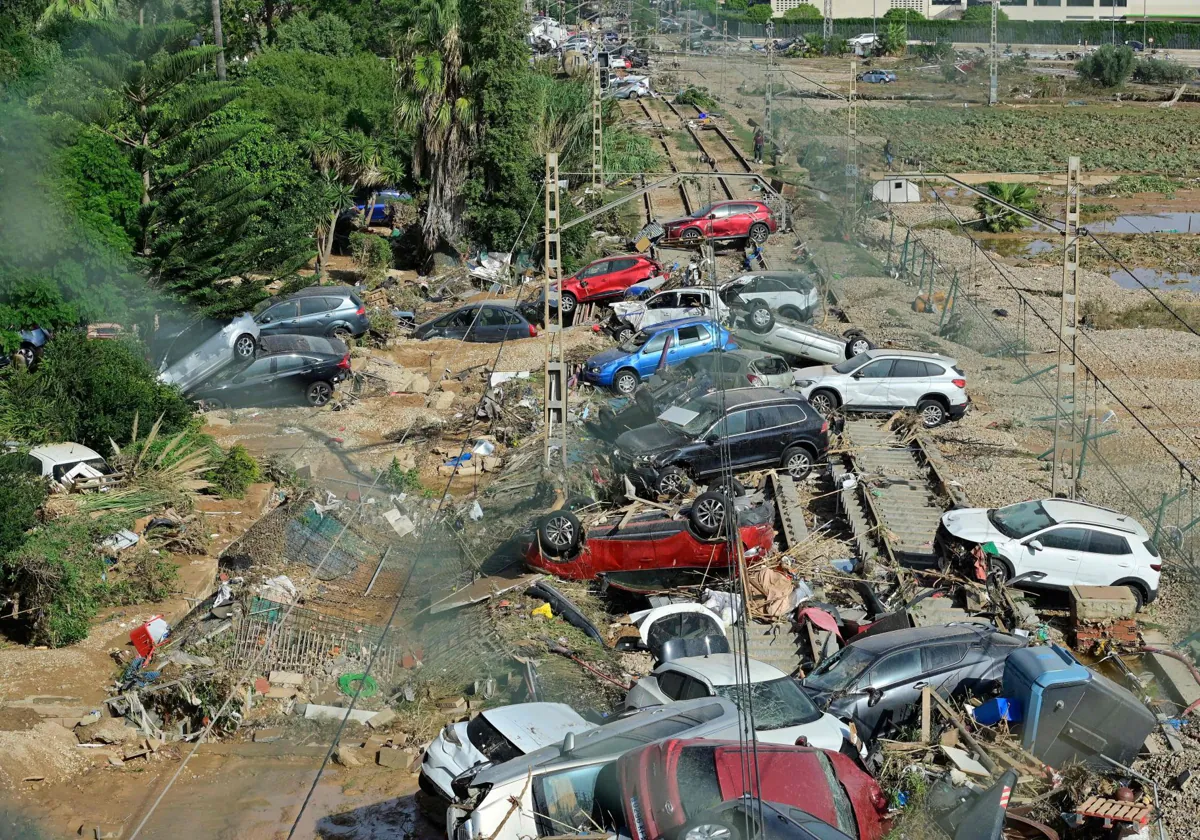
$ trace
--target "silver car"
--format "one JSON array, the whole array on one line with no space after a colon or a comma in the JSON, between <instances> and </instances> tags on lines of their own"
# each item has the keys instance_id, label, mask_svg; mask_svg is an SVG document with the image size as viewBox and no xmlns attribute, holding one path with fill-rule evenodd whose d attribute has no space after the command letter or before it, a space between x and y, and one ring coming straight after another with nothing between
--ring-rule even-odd
<instances>
[{"instance_id":1,"label":"silver car","mask_svg":"<svg viewBox=\"0 0 1200 840\"><path fill-rule=\"evenodd\" d=\"M773 272L754 272L741 275L722 286L721 297L732 306L747 308L760 301L783 317L797 321L811 321L813 315L821 307L821 293L811 275L797 271L777 271ZM765 320L764 316L758 315L759 320Z\"/></svg>"},{"instance_id":2,"label":"silver car","mask_svg":"<svg viewBox=\"0 0 1200 840\"><path fill-rule=\"evenodd\" d=\"M764 302L756 301L751 304L746 314L735 322L733 330L736 343L741 346L750 345L775 352L791 362L807 360L831 364L855 357L869 350L874 346L860 330L850 329L839 336L796 321L780 318Z\"/></svg>"},{"instance_id":3,"label":"silver car","mask_svg":"<svg viewBox=\"0 0 1200 840\"><path fill-rule=\"evenodd\" d=\"M185 393L236 360L244 362L254 358L261 329L249 313L245 313L235 318L188 353L172 362L169 354L163 361L159 378L164 383L177 386Z\"/></svg>"}]
</instances>

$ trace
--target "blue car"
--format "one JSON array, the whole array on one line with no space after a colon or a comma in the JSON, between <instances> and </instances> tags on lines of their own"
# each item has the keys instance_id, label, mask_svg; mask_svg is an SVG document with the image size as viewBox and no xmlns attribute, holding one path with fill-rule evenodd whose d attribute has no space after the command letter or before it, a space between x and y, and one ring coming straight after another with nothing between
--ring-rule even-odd
<instances>
[{"instance_id":1,"label":"blue car","mask_svg":"<svg viewBox=\"0 0 1200 840\"><path fill-rule=\"evenodd\" d=\"M637 332L628 341L593 356L585 362L582 377L583 381L609 388L622 395L632 394L641 380L654 372L659 364L668 341L667 361L670 366L714 349L736 349L737 345L730 341L730 332L709 320L698 318L689 318L655 324Z\"/></svg>"},{"instance_id":2,"label":"blue car","mask_svg":"<svg viewBox=\"0 0 1200 840\"><path fill-rule=\"evenodd\" d=\"M372 207L371 217L367 220L367 225L381 225L387 220L388 210L387 201L409 201L413 198L410 193L404 192L389 188L379 191L376 196L376 200ZM363 214L366 204L354 205L353 214Z\"/></svg>"},{"instance_id":3,"label":"blue car","mask_svg":"<svg viewBox=\"0 0 1200 840\"><path fill-rule=\"evenodd\" d=\"M864 82L871 83L889 83L899 81L896 72L885 70L870 70L860 75L859 79Z\"/></svg>"}]
</instances>

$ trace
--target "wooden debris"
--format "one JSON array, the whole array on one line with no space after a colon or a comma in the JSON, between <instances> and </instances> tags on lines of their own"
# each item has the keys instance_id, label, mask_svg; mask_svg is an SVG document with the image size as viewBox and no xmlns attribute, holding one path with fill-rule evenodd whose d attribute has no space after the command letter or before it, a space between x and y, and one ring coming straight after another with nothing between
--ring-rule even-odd
<instances>
[{"instance_id":1,"label":"wooden debris","mask_svg":"<svg viewBox=\"0 0 1200 840\"><path fill-rule=\"evenodd\" d=\"M1144 826L1148 824L1151 811L1150 807L1137 803L1125 802L1098 796L1091 796L1075 809L1076 813L1085 816L1101 818L1117 822L1126 822Z\"/></svg>"}]
</instances>

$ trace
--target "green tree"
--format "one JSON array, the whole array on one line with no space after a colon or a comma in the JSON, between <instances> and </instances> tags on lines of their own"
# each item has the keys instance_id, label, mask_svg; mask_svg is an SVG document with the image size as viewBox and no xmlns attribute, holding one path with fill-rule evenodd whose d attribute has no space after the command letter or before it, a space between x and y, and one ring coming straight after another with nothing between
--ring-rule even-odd
<instances>
[{"instance_id":1,"label":"green tree","mask_svg":"<svg viewBox=\"0 0 1200 840\"><path fill-rule=\"evenodd\" d=\"M1131 48L1124 46L1114 46L1110 44L1102 46L1079 61L1074 69L1082 80L1090 81L1105 88L1118 87L1127 81L1134 69L1135 57Z\"/></svg>"},{"instance_id":2,"label":"green tree","mask_svg":"<svg viewBox=\"0 0 1200 840\"><path fill-rule=\"evenodd\" d=\"M781 19L786 23L797 23L821 20L823 19L823 12L813 5L807 3L803 3L786 11Z\"/></svg>"},{"instance_id":3,"label":"green tree","mask_svg":"<svg viewBox=\"0 0 1200 840\"><path fill-rule=\"evenodd\" d=\"M1015 231L1028 226L1032 223L1025 218L984 197L981 196L975 200L974 209L984 220L980 223L984 229L994 233L1003 233ZM1031 214L1035 214L1041 209L1036 188L1026 184L989 182L986 186L987 192L998 200Z\"/></svg>"},{"instance_id":4,"label":"green tree","mask_svg":"<svg viewBox=\"0 0 1200 840\"><path fill-rule=\"evenodd\" d=\"M474 239L490 249L509 250L540 191L532 172L541 168L535 158L532 137L533 130L532 72L528 63L528 49L524 42L525 19L522 0L463 0L467 60L472 70L473 108L479 127L470 183L468 217Z\"/></svg>"},{"instance_id":5,"label":"green tree","mask_svg":"<svg viewBox=\"0 0 1200 840\"><path fill-rule=\"evenodd\" d=\"M452 247L462 239L464 209L463 190L476 123L471 87L472 73L462 42L458 0L416 0L396 49L395 113L398 126L413 137L412 167L414 175L426 186L427 196L422 228L423 247L430 252L447 245Z\"/></svg>"},{"instance_id":6,"label":"green tree","mask_svg":"<svg viewBox=\"0 0 1200 840\"><path fill-rule=\"evenodd\" d=\"M890 21L899 21L906 24L913 22L918 22L926 20L925 16L921 12L907 9L891 8L881 17L885 20Z\"/></svg>"},{"instance_id":7,"label":"green tree","mask_svg":"<svg viewBox=\"0 0 1200 840\"><path fill-rule=\"evenodd\" d=\"M773 15L773 10L771 4L769 3L760 3L749 7L745 13L745 18L748 22L761 25L766 23L772 19Z\"/></svg>"},{"instance_id":8,"label":"green tree","mask_svg":"<svg viewBox=\"0 0 1200 840\"><path fill-rule=\"evenodd\" d=\"M991 9L990 5L978 5L974 6L969 6L963 11L962 20L966 22L983 23L990 23L991 19ZM997 18L998 22L1009 22L1009 17L1006 12L1001 9L997 11Z\"/></svg>"},{"instance_id":9,"label":"green tree","mask_svg":"<svg viewBox=\"0 0 1200 840\"><path fill-rule=\"evenodd\" d=\"M879 47L883 54L890 55L903 55L907 48L907 26L901 22L889 22L884 29L880 40Z\"/></svg>"},{"instance_id":10,"label":"green tree","mask_svg":"<svg viewBox=\"0 0 1200 840\"><path fill-rule=\"evenodd\" d=\"M52 0L42 13L40 21L43 25L59 18L70 18L80 20L95 21L113 17L116 7L116 0Z\"/></svg>"},{"instance_id":11,"label":"green tree","mask_svg":"<svg viewBox=\"0 0 1200 840\"><path fill-rule=\"evenodd\" d=\"M302 14L296 14L279 25L275 47L285 50L296 50L325 55L341 57L348 56L359 51L350 24L335 14L324 13L311 18Z\"/></svg>"}]
</instances>

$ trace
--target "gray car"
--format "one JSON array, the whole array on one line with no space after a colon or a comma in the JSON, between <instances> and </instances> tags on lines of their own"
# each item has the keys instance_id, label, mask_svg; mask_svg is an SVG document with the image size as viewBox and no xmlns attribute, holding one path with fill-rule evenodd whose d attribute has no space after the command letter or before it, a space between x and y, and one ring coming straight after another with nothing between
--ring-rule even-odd
<instances>
[{"instance_id":1,"label":"gray car","mask_svg":"<svg viewBox=\"0 0 1200 840\"><path fill-rule=\"evenodd\" d=\"M269 302L254 316L262 335L268 335L288 333L337 338L342 340L363 335L369 326L364 303L353 288L344 286L313 286L298 291L281 300Z\"/></svg>"},{"instance_id":2,"label":"gray car","mask_svg":"<svg viewBox=\"0 0 1200 840\"><path fill-rule=\"evenodd\" d=\"M1029 640L997 631L991 624L963 623L895 630L858 638L824 661L800 684L818 706L841 719L854 719L864 732L876 734L913 716L920 707L921 690L926 686L943 697L969 692L978 697L995 688L1002 678L1005 660L1012 651L1026 646Z\"/></svg>"},{"instance_id":3,"label":"gray car","mask_svg":"<svg viewBox=\"0 0 1200 840\"><path fill-rule=\"evenodd\" d=\"M830 365L851 358L869 350L874 346L860 330L848 329L840 336L826 332L808 324L786 318L782 312L773 311L767 303L756 299L749 303L744 316L736 319L732 331L739 346L750 345L777 353L790 362L802 363L805 359Z\"/></svg>"}]
</instances>

